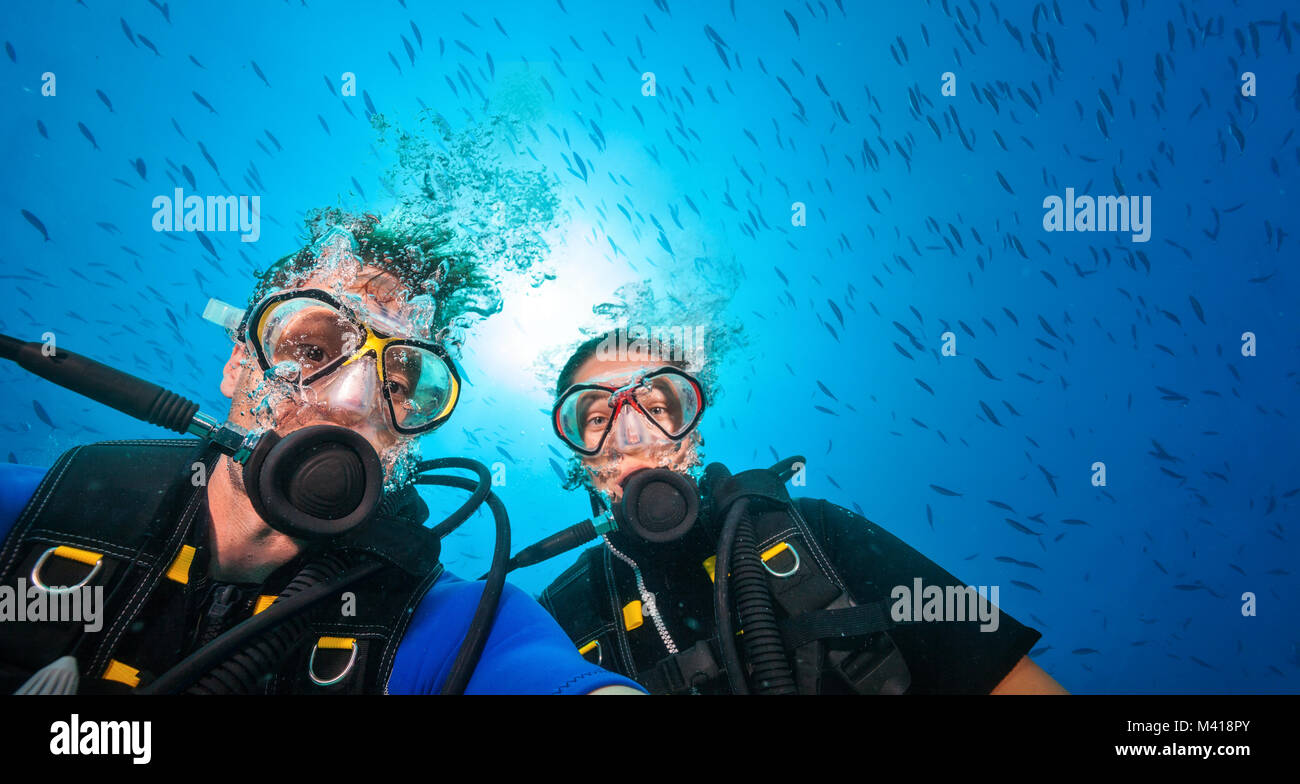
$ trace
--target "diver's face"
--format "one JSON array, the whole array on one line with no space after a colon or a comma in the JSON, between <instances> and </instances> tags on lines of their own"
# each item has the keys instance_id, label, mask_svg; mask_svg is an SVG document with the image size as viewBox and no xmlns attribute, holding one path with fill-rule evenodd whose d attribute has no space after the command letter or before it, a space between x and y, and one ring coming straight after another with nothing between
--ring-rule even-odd
<instances>
[{"instance_id":1,"label":"diver's face","mask_svg":"<svg viewBox=\"0 0 1300 784\"><path fill-rule=\"evenodd\" d=\"M623 406L598 455L581 457L592 487L613 501L620 500L624 481L635 471L646 468L665 468L686 474L697 462L695 447L697 439L694 433L677 442L665 437L631 406ZM593 356L580 366L572 381L573 385L591 383L618 387L637 376L637 372L658 368L640 361L615 361L598 359ZM583 436L588 448L596 448L612 413L608 394L596 393L584 402L580 417ZM680 424L681 412L670 399L652 389L640 398L647 414L655 418L664 429L672 432Z\"/></svg>"},{"instance_id":2,"label":"diver's face","mask_svg":"<svg viewBox=\"0 0 1300 784\"><path fill-rule=\"evenodd\" d=\"M398 433L393 429L382 394L374 357L367 355L340 368L330 375L304 387L264 379L257 362L244 344L236 345L225 368L222 391L233 399L229 420L247 429L272 426L281 436L312 425L329 424L347 428L360 434L377 450L386 469L391 469L402 449L410 444L412 437ZM320 272L294 284L293 289L315 288L359 296L364 318L382 319L387 332L404 335L399 311L409 292L391 275L373 267L363 267L358 274L342 279L337 272ZM296 345L294 357L271 357L272 362L290 359L306 367L312 357L310 352L321 347ZM320 325L322 340L328 339L329 325ZM305 334L312 330L300 327Z\"/></svg>"}]
</instances>

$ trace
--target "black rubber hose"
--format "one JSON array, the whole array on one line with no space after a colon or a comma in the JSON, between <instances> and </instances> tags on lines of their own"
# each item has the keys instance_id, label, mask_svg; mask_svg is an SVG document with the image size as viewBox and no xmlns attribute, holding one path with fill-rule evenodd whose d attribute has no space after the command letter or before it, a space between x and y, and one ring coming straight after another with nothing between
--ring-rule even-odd
<instances>
[{"instance_id":1,"label":"black rubber hose","mask_svg":"<svg viewBox=\"0 0 1300 784\"><path fill-rule=\"evenodd\" d=\"M750 499L741 497L731 506L720 534L716 554L714 588L714 604L715 624L729 682L733 694L746 696L749 692L736 644L730 609L729 576L732 558L731 554L739 524L745 514Z\"/></svg>"},{"instance_id":2,"label":"black rubber hose","mask_svg":"<svg viewBox=\"0 0 1300 784\"><path fill-rule=\"evenodd\" d=\"M733 583L738 618L743 632L741 636L751 670L750 679L757 693L767 695L790 695L797 694L793 673L784 649L784 644L778 628L771 592L765 573L752 524L748 519L743 519L736 530Z\"/></svg>"},{"instance_id":3,"label":"black rubber hose","mask_svg":"<svg viewBox=\"0 0 1300 784\"><path fill-rule=\"evenodd\" d=\"M269 674L298 639L307 626L305 614L299 613L258 638L212 670L186 689L184 693L198 695L251 694L259 691L260 680ZM286 599L318 583L334 577L343 570L342 562L331 556L326 556L320 561L309 564L301 570L279 595L280 599Z\"/></svg>"},{"instance_id":4,"label":"black rubber hose","mask_svg":"<svg viewBox=\"0 0 1300 784\"><path fill-rule=\"evenodd\" d=\"M279 599L266 610L243 621L198 650L169 670L152 683L133 692L137 694L177 693L187 688L246 643L249 639L278 625L345 587L383 568L384 564L378 561L354 567L341 575L306 587L291 597Z\"/></svg>"},{"instance_id":5,"label":"black rubber hose","mask_svg":"<svg viewBox=\"0 0 1300 784\"><path fill-rule=\"evenodd\" d=\"M416 466L419 473L446 468L458 468L473 471L478 475L479 482L473 486L461 485L450 485L464 489L472 489L472 494L457 510L431 530L440 539L444 538L458 527L481 506L491 489L491 476L486 466L480 462L467 458L445 457L421 462ZM421 484L436 484L425 480L425 476L418 476L414 482Z\"/></svg>"},{"instance_id":6,"label":"black rubber hose","mask_svg":"<svg viewBox=\"0 0 1300 784\"><path fill-rule=\"evenodd\" d=\"M772 466L770 470L777 473L782 482L786 482L793 476L794 472L793 466L797 464L806 464L806 459L800 455L795 455L780 461Z\"/></svg>"},{"instance_id":7,"label":"black rubber hose","mask_svg":"<svg viewBox=\"0 0 1300 784\"><path fill-rule=\"evenodd\" d=\"M445 680L441 694L462 694L478 662L490 632L504 587L510 548L510 532L508 515L503 504L495 494L489 491L485 497L496 523L496 539L491 566L481 598L471 622L470 629ZM466 478L448 475L435 475L416 478L418 483L471 489L483 485Z\"/></svg>"},{"instance_id":8,"label":"black rubber hose","mask_svg":"<svg viewBox=\"0 0 1300 784\"><path fill-rule=\"evenodd\" d=\"M0 358L16 361L20 350L25 342L7 335L0 334Z\"/></svg>"},{"instance_id":9,"label":"black rubber hose","mask_svg":"<svg viewBox=\"0 0 1300 784\"><path fill-rule=\"evenodd\" d=\"M533 544L518 552L508 563L508 571L530 566L576 548L596 538L598 534L592 519L586 519Z\"/></svg>"},{"instance_id":10,"label":"black rubber hose","mask_svg":"<svg viewBox=\"0 0 1300 784\"><path fill-rule=\"evenodd\" d=\"M157 385L75 353L57 348L48 356L44 351L44 344L20 341L8 336L0 336L0 357L11 359L28 371L54 383L141 420L181 433L186 433L199 408L198 404Z\"/></svg>"}]
</instances>

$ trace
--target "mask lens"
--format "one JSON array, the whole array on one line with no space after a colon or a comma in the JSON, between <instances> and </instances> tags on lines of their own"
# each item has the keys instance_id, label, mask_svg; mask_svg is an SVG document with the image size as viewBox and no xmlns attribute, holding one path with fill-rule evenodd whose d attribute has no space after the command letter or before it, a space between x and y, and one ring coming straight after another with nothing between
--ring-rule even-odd
<instances>
[{"instance_id":1,"label":"mask lens","mask_svg":"<svg viewBox=\"0 0 1300 784\"><path fill-rule=\"evenodd\" d=\"M582 451L595 450L609 426L613 411L610 404L611 391L603 389L582 389L570 392L562 399L556 414L556 425L563 440L572 448Z\"/></svg>"},{"instance_id":2,"label":"mask lens","mask_svg":"<svg viewBox=\"0 0 1300 784\"><path fill-rule=\"evenodd\" d=\"M669 372L648 375L639 386L629 389L631 396L617 416L635 416L647 418L663 433L674 439L682 437L696 425L702 409L702 401L696 384L687 376ZM614 411L612 399L617 385L635 383L637 379L627 378L608 385L603 380L598 388L580 388L569 391L558 403L555 414L556 430L569 447L581 452L590 453L596 450L611 426ZM641 407L641 411L636 411L632 401Z\"/></svg>"},{"instance_id":3,"label":"mask lens","mask_svg":"<svg viewBox=\"0 0 1300 784\"><path fill-rule=\"evenodd\" d=\"M458 386L447 361L430 349L410 345L394 344L384 350L385 389L392 406L394 418L398 426L407 429L424 427L450 414L458 394Z\"/></svg>"},{"instance_id":4,"label":"mask lens","mask_svg":"<svg viewBox=\"0 0 1300 784\"><path fill-rule=\"evenodd\" d=\"M292 361L301 369L301 380L307 380L333 367L352 354L364 342L364 336L355 324L336 308L319 300L308 298L294 298L270 305L260 318L255 337L267 359L273 366Z\"/></svg>"},{"instance_id":5,"label":"mask lens","mask_svg":"<svg viewBox=\"0 0 1300 784\"><path fill-rule=\"evenodd\" d=\"M673 438L680 438L694 425L700 411L700 399L692 382L683 375L664 373L646 379L644 384L634 390L635 398L643 411L666 434Z\"/></svg>"}]
</instances>

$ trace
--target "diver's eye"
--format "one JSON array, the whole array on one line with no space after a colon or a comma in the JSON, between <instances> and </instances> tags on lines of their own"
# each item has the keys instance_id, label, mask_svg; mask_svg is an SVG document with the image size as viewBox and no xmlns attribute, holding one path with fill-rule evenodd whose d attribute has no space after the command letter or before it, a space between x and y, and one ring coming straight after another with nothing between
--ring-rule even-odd
<instances>
[{"instance_id":1,"label":"diver's eye","mask_svg":"<svg viewBox=\"0 0 1300 784\"><path fill-rule=\"evenodd\" d=\"M587 425L588 429L600 429L604 427L609 419L605 416L600 414L596 414L589 417L587 421Z\"/></svg>"},{"instance_id":2,"label":"diver's eye","mask_svg":"<svg viewBox=\"0 0 1300 784\"><path fill-rule=\"evenodd\" d=\"M325 359L326 353L324 349L314 344L300 343L295 346L293 353L295 359L301 362L315 363L319 363Z\"/></svg>"},{"instance_id":3,"label":"diver's eye","mask_svg":"<svg viewBox=\"0 0 1300 784\"><path fill-rule=\"evenodd\" d=\"M398 380L391 379L386 382L387 389L391 395L401 398L406 398L409 393L409 389L406 384Z\"/></svg>"}]
</instances>

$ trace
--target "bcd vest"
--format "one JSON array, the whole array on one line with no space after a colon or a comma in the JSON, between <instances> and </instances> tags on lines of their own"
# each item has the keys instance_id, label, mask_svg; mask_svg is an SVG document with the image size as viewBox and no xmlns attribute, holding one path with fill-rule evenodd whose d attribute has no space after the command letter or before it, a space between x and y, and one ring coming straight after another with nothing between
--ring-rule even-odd
<instances>
[{"instance_id":1,"label":"bcd vest","mask_svg":"<svg viewBox=\"0 0 1300 784\"><path fill-rule=\"evenodd\" d=\"M805 520L820 520L826 502L812 499L790 500L772 477L758 476L758 484L766 489L752 501L749 513L799 694L846 693L903 694L911 683L907 667L887 631L892 627L886 602L858 606ZM634 679L654 693L731 693L716 637L701 635L699 640L672 640L679 650L666 656L668 640L645 613L635 570L607 546L589 549L542 593L538 601L560 622L583 656L594 663ZM676 612L677 596L654 597L660 613ZM714 579L715 555L696 565ZM706 515L709 534L714 542L721 522ZM755 475L771 472L747 472L737 475L738 485ZM652 562L639 562L641 571L662 567Z\"/></svg>"},{"instance_id":2,"label":"bcd vest","mask_svg":"<svg viewBox=\"0 0 1300 784\"><path fill-rule=\"evenodd\" d=\"M57 606L60 619L0 622L0 693L9 693L36 671L63 655L75 656L81 675L81 692L123 692L147 684L192 652L193 617L187 617L207 579L208 526L200 511L206 492L204 479L216 468L219 454L199 440L181 439L105 442L76 447L61 456L44 478L0 549L0 586L25 587L16 600L45 605L47 618ZM377 518L360 529L326 544L311 547L267 578L246 616L265 610L288 585L312 572L379 561L383 568L283 624L296 632L270 655L264 645L261 660L244 658L262 666L254 691L265 693L379 693L385 690L396 652L415 607L442 571L438 539L422 524L428 510L412 488L383 498ZM69 620L69 608L95 591L102 591L101 629L87 632L85 617ZM198 683L198 692L239 690L217 671Z\"/></svg>"}]
</instances>

